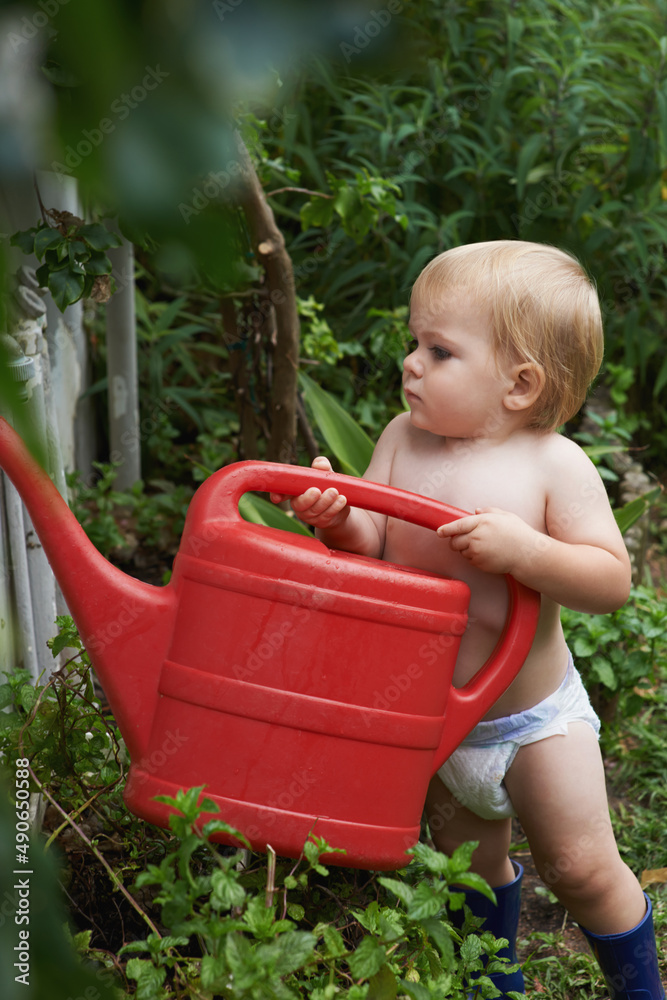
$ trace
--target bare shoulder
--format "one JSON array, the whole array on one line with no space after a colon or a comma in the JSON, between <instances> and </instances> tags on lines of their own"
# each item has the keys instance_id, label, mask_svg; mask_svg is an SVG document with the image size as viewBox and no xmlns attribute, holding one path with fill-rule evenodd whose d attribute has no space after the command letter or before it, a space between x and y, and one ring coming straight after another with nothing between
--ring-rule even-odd
<instances>
[{"instance_id":1,"label":"bare shoulder","mask_svg":"<svg viewBox=\"0 0 667 1000\"><path fill-rule=\"evenodd\" d=\"M543 467L545 471L558 477L565 475L571 478L581 476L599 481L599 475L593 463L583 450L577 443L561 434L554 432L543 436L540 441L540 449Z\"/></svg>"},{"instance_id":2,"label":"bare shoulder","mask_svg":"<svg viewBox=\"0 0 667 1000\"><path fill-rule=\"evenodd\" d=\"M546 519L549 533L554 537L573 542L587 542L600 545L610 550L625 551L612 511L605 486L594 464L581 447L571 440L561 435L553 434L546 445L544 453L546 459L547 513Z\"/></svg>"},{"instance_id":3,"label":"bare shoulder","mask_svg":"<svg viewBox=\"0 0 667 1000\"><path fill-rule=\"evenodd\" d=\"M394 443L402 443L410 437L413 428L410 419L410 414L406 411L393 418L387 425L383 431L379 440Z\"/></svg>"},{"instance_id":4,"label":"bare shoulder","mask_svg":"<svg viewBox=\"0 0 667 1000\"><path fill-rule=\"evenodd\" d=\"M410 437L412 428L410 422L410 413L401 413L390 421L382 432L377 442L373 458L392 456L399 450L404 448Z\"/></svg>"}]
</instances>

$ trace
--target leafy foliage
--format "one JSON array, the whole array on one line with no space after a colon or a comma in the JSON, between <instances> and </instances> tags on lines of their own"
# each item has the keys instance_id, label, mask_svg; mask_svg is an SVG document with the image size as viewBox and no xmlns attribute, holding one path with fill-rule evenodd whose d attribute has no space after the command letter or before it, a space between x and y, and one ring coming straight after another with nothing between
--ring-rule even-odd
<instances>
[{"instance_id":1,"label":"leafy foliage","mask_svg":"<svg viewBox=\"0 0 667 1000\"><path fill-rule=\"evenodd\" d=\"M600 685L608 698L616 693L622 695L622 712L631 717L651 699L651 692L658 679L658 665L667 659L667 608L663 601L657 599L655 589L640 585L632 590L629 600L622 608L608 615L589 615L562 608L562 617L565 634L578 666L588 686Z\"/></svg>"},{"instance_id":2,"label":"leafy foliage","mask_svg":"<svg viewBox=\"0 0 667 1000\"><path fill-rule=\"evenodd\" d=\"M115 284L111 278L112 264L106 253L108 249L119 246L120 238L100 223L87 223L70 213L49 210L56 223L55 227L44 221L31 229L14 234L10 241L11 245L19 247L25 254L33 254L42 262L36 273L40 285L49 290L58 308L62 311L82 298L90 296L100 302L107 301L115 289Z\"/></svg>"}]
</instances>

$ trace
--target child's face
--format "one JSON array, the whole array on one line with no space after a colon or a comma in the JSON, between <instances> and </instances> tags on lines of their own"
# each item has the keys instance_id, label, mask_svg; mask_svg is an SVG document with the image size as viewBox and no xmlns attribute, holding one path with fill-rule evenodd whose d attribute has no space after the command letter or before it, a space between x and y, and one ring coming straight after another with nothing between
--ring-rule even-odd
<instances>
[{"instance_id":1,"label":"child's face","mask_svg":"<svg viewBox=\"0 0 667 1000\"><path fill-rule=\"evenodd\" d=\"M417 295L412 297L410 329L415 342L412 351L404 361L403 386L414 426L444 437L463 438L495 436L502 427L507 414L502 401L514 383L497 362L492 347L492 333L490 315L467 293L453 289L444 294L437 305L426 307Z\"/></svg>"}]
</instances>

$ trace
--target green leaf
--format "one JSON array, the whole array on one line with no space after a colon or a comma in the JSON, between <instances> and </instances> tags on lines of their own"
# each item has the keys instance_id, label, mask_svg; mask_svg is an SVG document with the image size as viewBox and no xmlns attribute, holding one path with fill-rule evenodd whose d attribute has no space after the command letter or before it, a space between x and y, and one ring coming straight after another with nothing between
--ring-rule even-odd
<instances>
[{"instance_id":1,"label":"green leaf","mask_svg":"<svg viewBox=\"0 0 667 1000\"><path fill-rule=\"evenodd\" d=\"M215 833L229 834L235 838L247 848L250 848L250 843L242 833L224 821L218 819L214 819L207 822L202 828L202 835L207 838L211 837Z\"/></svg>"},{"instance_id":2,"label":"green leaf","mask_svg":"<svg viewBox=\"0 0 667 1000\"><path fill-rule=\"evenodd\" d=\"M321 931L326 949L327 953L332 957L340 957L346 954L347 950L341 933L336 928L331 925L324 925Z\"/></svg>"},{"instance_id":3,"label":"green leaf","mask_svg":"<svg viewBox=\"0 0 667 1000\"><path fill-rule=\"evenodd\" d=\"M289 515L275 504L251 493L248 493L241 497L239 504L239 512L246 521L292 532L313 538L313 534L306 525L295 517Z\"/></svg>"},{"instance_id":4,"label":"green leaf","mask_svg":"<svg viewBox=\"0 0 667 1000\"><path fill-rule=\"evenodd\" d=\"M27 714L32 709L37 699L37 693L34 687L28 684L24 684L20 688L17 699L19 704Z\"/></svg>"},{"instance_id":5,"label":"green leaf","mask_svg":"<svg viewBox=\"0 0 667 1000\"><path fill-rule=\"evenodd\" d=\"M245 891L238 881L236 876L229 872L222 870L213 871L211 878L212 891L211 896L211 902L216 908L229 909L243 905L246 897Z\"/></svg>"},{"instance_id":6,"label":"green leaf","mask_svg":"<svg viewBox=\"0 0 667 1000\"><path fill-rule=\"evenodd\" d=\"M313 958L313 954L317 944L317 939L315 935L309 932L293 931L284 934L275 941L271 947L273 951L279 953L275 966L276 972L282 976L294 971Z\"/></svg>"},{"instance_id":7,"label":"green leaf","mask_svg":"<svg viewBox=\"0 0 667 1000\"><path fill-rule=\"evenodd\" d=\"M385 950L376 938L365 936L354 953L349 956L348 963L354 979L369 978L377 973L386 962L387 958Z\"/></svg>"},{"instance_id":8,"label":"green leaf","mask_svg":"<svg viewBox=\"0 0 667 1000\"><path fill-rule=\"evenodd\" d=\"M136 1000L163 1000L166 996L162 986L167 972L166 968L156 968L151 961L137 958L133 958L128 961L126 968L126 976L137 981Z\"/></svg>"},{"instance_id":9,"label":"green leaf","mask_svg":"<svg viewBox=\"0 0 667 1000\"><path fill-rule=\"evenodd\" d=\"M85 270L88 274L99 275L110 274L112 270L112 264L108 256L101 252L94 251L85 262Z\"/></svg>"},{"instance_id":10,"label":"green leaf","mask_svg":"<svg viewBox=\"0 0 667 1000\"><path fill-rule=\"evenodd\" d=\"M121 240L116 234L109 231L105 226L100 223L93 223L81 227L77 230L76 235L77 239L83 240L94 250L102 251L111 248L121 246Z\"/></svg>"},{"instance_id":11,"label":"green leaf","mask_svg":"<svg viewBox=\"0 0 667 1000\"><path fill-rule=\"evenodd\" d=\"M412 1000L433 1000L433 994L420 983L408 981L403 979L400 982L401 989L403 993ZM445 996L448 994L440 994Z\"/></svg>"},{"instance_id":12,"label":"green leaf","mask_svg":"<svg viewBox=\"0 0 667 1000\"><path fill-rule=\"evenodd\" d=\"M63 236L58 229L48 227L38 229L34 239L34 250L35 254L40 261L43 260L45 254L48 249L53 248L62 243L67 243L66 237Z\"/></svg>"},{"instance_id":13,"label":"green leaf","mask_svg":"<svg viewBox=\"0 0 667 1000\"><path fill-rule=\"evenodd\" d=\"M520 201L523 197L529 173L544 143L544 137L542 133L533 133L523 145L518 161L516 179L517 196Z\"/></svg>"},{"instance_id":14,"label":"green leaf","mask_svg":"<svg viewBox=\"0 0 667 1000\"><path fill-rule=\"evenodd\" d=\"M415 894L415 889L406 883L396 879L380 876L378 879L379 883L397 896L406 906L410 906Z\"/></svg>"},{"instance_id":15,"label":"green leaf","mask_svg":"<svg viewBox=\"0 0 667 1000\"><path fill-rule=\"evenodd\" d=\"M305 400L326 443L342 467L344 473L361 476L369 464L374 448L373 442L363 429L353 420L339 402L305 374L299 373L299 380Z\"/></svg>"},{"instance_id":16,"label":"green leaf","mask_svg":"<svg viewBox=\"0 0 667 1000\"><path fill-rule=\"evenodd\" d=\"M573 646L574 656L581 659L592 656L596 651L598 647L597 641L591 637L584 637L580 636L575 638Z\"/></svg>"},{"instance_id":17,"label":"green leaf","mask_svg":"<svg viewBox=\"0 0 667 1000\"><path fill-rule=\"evenodd\" d=\"M70 305L78 301L82 296L84 288L84 276L73 272L66 266L50 273L48 279L48 287L58 308L63 312Z\"/></svg>"},{"instance_id":18,"label":"green leaf","mask_svg":"<svg viewBox=\"0 0 667 1000\"><path fill-rule=\"evenodd\" d=\"M623 507L614 510L615 519L621 533L624 534L650 507L655 502L659 499L662 493L661 487L656 487L640 497L627 503Z\"/></svg>"},{"instance_id":19,"label":"green leaf","mask_svg":"<svg viewBox=\"0 0 667 1000\"><path fill-rule=\"evenodd\" d=\"M442 958L445 965L450 968L454 965L454 947L452 938L446 925L440 920L435 917L429 917L421 921L421 925L424 929L430 938L435 944Z\"/></svg>"},{"instance_id":20,"label":"green leaf","mask_svg":"<svg viewBox=\"0 0 667 1000\"><path fill-rule=\"evenodd\" d=\"M372 976L369 982L369 989L367 995L367 1000L394 1000L398 992L398 982L395 975L387 965L384 965L376 974Z\"/></svg>"},{"instance_id":21,"label":"green leaf","mask_svg":"<svg viewBox=\"0 0 667 1000\"><path fill-rule=\"evenodd\" d=\"M221 988L225 985L222 981L229 978L229 971L224 956L205 955L202 959L201 964L201 984L204 989L209 990Z\"/></svg>"},{"instance_id":22,"label":"green leaf","mask_svg":"<svg viewBox=\"0 0 667 1000\"><path fill-rule=\"evenodd\" d=\"M15 246L21 249L24 254L31 254L34 252L35 236L35 228L24 231L20 231L12 235L10 239L10 245Z\"/></svg>"},{"instance_id":23,"label":"green leaf","mask_svg":"<svg viewBox=\"0 0 667 1000\"><path fill-rule=\"evenodd\" d=\"M298 922L304 919L305 915L305 910L302 905L295 903L288 903L287 908L287 912L290 918L295 921Z\"/></svg>"},{"instance_id":24,"label":"green leaf","mask_svg":"<svg viewBox=\"0 0 667 1000\"><path fill-rule=\"evenodd\" d=\"M424 879L416 888L414 892L413 898L408 907L408 913L411 919L420 921L426 918L435 916L443 907L443 901L442 896L436 887ZM463 881L468 873L461 876L461 881Z\"/></svg>"},{"instance_id":25,"label":"green leaf","mask_svg":"<svg viewBox=\"0 0 667 1000\"><path fill-rule=\"evenodd\" d=\"M331 222L334 211L334 202L332 198L317 197L303 205L300 212L300 216L302 228L305 230L311 227L319 227L326 228Z\"/></svg>"},{"instance_id":26,"label":"green leaf","mask_svg":"<svg viewBox=\"0 0 667 1000\"><path fill-rule=\"evenodd\" d=\"M618 687L618 679L610 663L602 657L597 656L593 658L592 665L593 672L598 680L611 691L615 691Z\"/></svg>"},{"instance_id":27,"label":"green leaf","mask_svg":"<svg viewBox=\"0 0 667 1000\"><path fill-rule=\"evenodd\" d=\"M11 685L7 684L0 685L0 711L13 703L14 698Z\"/></svg>"}]
</instances>

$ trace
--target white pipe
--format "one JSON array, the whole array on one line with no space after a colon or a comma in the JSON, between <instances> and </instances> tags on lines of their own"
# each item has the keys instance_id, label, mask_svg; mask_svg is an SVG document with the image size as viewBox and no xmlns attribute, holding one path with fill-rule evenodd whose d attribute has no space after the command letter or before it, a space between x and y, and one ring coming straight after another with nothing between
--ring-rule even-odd
<instances>
[{"instance_id":1,"label":"white pipe","mask_svg":"<svg viewBox=\"0 0 667 1000\"><path fill-rule=\"evenodd\" d=\"M117 291L113 294L106 307L107 363L109 414L110 459L122 463L117 472L115 483L116 489L129 489L141 476L136 326L134 295L134 254L132 244L121 236L122 245L107 252L113 264L113 274L126 275L126 280L118 283Z\"/></svg>"}]
</instances>

